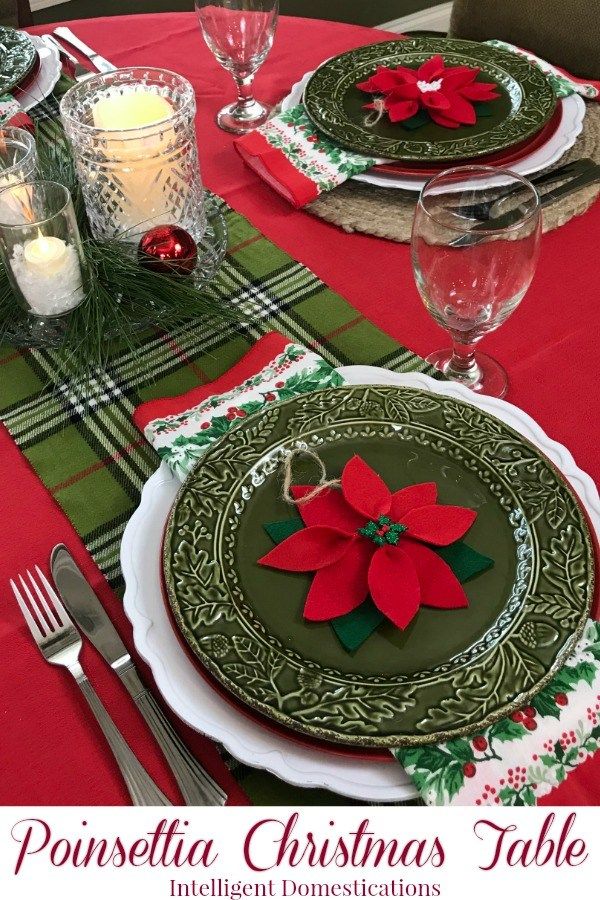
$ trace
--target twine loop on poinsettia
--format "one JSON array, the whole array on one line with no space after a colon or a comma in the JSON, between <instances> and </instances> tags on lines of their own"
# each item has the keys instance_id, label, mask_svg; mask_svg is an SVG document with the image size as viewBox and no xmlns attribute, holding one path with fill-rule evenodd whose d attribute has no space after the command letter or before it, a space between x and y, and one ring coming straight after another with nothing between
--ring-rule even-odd
<instances>
[{"instance_id":1,"label":"twine loop on poinsettia","mask_svg":"<svg viewBox=\"0 0 600 900\"><path fill-rule=\"evenodd\" d=\"M365 116L363 120L364 127L373 127L379 122L386 112L386 102L384 97L375 97L369 107L373 110Z\"/></svg>"},{"instance_id":2,"label":"twine loop on poinsettia","mask_svg":"<svg viewBox=\"0 0 600 900\"><path fill-rule=\"evenodd\" d=\"M342 484L340 479L327 479L327 472L323 462L317 453L305 447L299 447L287 452L282 464L283 474L282 499L291 505L299 505L314 499L325 490L334 487L338 487ZM307 457L316 463L321 473L320 479L313 489L301 496L294 497L292 493L293 481L293 462L300 456Z\"/></svg>"}]
</instances>

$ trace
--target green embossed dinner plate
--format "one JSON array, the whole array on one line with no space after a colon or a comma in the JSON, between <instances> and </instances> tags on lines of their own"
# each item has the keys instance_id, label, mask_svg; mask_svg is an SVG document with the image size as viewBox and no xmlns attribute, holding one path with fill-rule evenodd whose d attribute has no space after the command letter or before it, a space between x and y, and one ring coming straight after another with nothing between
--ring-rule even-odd
<instances>
[{"instance_id":1,"label":"green embossed dinner plate","mask_svg":"<svg viewBox=\"0 0 600 900\"><path fill-rule=\"evenodd\" d=\"M355 151L390 159L412 161L443 161L466 160L508 148L536 134L552 116L557 102L553 89L542 71L518 55L475 42L446 38L418 38L410 41L398 40L371 45L346 52L324 63L313 75L306 86L303 101L307 113L318 129L340 144ZM417 68L426 60L439 52L448 66L464 65L482 68L478 80L496 82L501 97L487 104L490 115L479 117L475 125L449 129L431 122L410 131L400 123L393 123L385 116L374 126L366 127L364 106L371 96L356 88L356 83L366 80L381 65L392 67L399 65Z\"/></svg>"},{"instance_id":2,"label":"green embossed dinner plate","mask_svg":"<svg viewBox=\"0 0 600 900\"><path fill-rule=\"evenodd\" d=\"M9 27L0 27L0 93L9 92L23 80L33 67L37 59L37 52L28 34Z\"/></svg>"},{"instance_id":3,"label":"green embossed dinner plate","mask_svg":"<svg viewBox=\"0 0 600 900\"><path fill-rule=\"evenodd\" d=\"M169 601L182 636L197 657L222 684L251 707L293 729L343 744L380 747L435 741L486 725L522 704L547 681L571 649L586 620L593 593L594 558L586 522L572 490L542 454L503 422L458 400L409 388L358 386L324 390L272 405L233 428L205 454L180 491L169 519L164 542L164 576ZM262 525L294 514L281 498L280 460L299 440L319 453L330 477L337 476L350 457L357 452L384 477L392 491L410 483L437 481L440 503L474 507L479 514L466 539L471 546L496 560L494 567L466 584L469 608L447 611L422 608L404 633L386 622L352 655L343 650L329 624L305 622L301 613L312 576L273 570L256 564L272 545ZM299 466L296 481L313 480L314 472Z\"/></svg>"}]
</instances>

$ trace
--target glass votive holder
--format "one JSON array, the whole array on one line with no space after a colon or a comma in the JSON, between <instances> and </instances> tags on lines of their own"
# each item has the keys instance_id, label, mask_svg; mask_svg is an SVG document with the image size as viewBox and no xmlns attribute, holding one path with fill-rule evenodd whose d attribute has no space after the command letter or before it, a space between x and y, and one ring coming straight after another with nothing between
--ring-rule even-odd
<instances>
[{"instance_id":1,"label":"glass votive holder","mask_svg":"<svg viewBox=\"0 0 600 900\"><path fill-rule=\"evenodd\" d=\"M61 317L80 304L84 297L83 273L84 269L83 252L73 205L68 189L62 185L51 181L37 181L10 186L0 191L0 252L10 283L21 306L31 315L42 318Z\"/></svg>"},{"instance_id":2,"label":"glass votive holder","mask_svg":"<svg viewBox=\"0 0 600 900\"><path fill-rule=\"evenodd\" d=\"M114 238L137 243L142 235L157 225L178 225L190 233L198 244L206 227L194 121L196 106L193 87L185 78L167 70L144 67L131 67L92 76L73 86L61 99L60 110L64 129L71 143L92 232L99 239Z\"/></svg>"},{"instance_id":3,"label":"glass votive holder","mask_svg":"<svg viewBox=\"0 0 600 900\"><path fill-rule=\"evenodd\" d=\"M16 127L6 126L0 128L0 189L22 182L31 181L35 179L38 164L36 146L34 138L27 130Z\"/></svg>"}]
</instances>

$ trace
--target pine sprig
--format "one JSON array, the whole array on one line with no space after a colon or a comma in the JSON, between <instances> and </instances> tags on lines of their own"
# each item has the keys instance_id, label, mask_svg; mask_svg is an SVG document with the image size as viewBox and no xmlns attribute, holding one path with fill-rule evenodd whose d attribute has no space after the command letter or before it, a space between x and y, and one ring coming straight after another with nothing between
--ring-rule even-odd
<instances>
[{"instance_id":1,"label":"pine sprig","mask_svg":"<svg viewBox=\"0 0 600 900\"><path fill-rule=\"evenodd\" d=\"M239 320L241 313L231 306L227 307L192 276L188 278L154 272L139 266L135 246L116 240L97 240L92 236L75 165L61 126L49 108L39 120L36 129L36 139L41 177L64 184L70 191L82 240L86 267L86 296L82 303L69 314L65 330L57 346L53 346L57 380L68 377L86 380L94 377L97 369L106 367L115 348L136 350L151 324L167 331L191 320L229 323ZM17 305L4 266L0 265L0 343L10 342L10 336L18 331L25 314Z\"/></svg>"}]
</instances>

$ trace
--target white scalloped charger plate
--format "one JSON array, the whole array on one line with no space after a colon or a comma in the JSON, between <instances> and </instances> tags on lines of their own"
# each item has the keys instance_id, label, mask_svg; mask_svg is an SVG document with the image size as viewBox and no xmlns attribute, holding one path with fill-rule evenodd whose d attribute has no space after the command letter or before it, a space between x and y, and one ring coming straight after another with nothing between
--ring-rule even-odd
<instances>
[{"instance_id":1,"label":"white scalloped charger plate","mask_svg":"<svg viewBox=\"0 0 600 900\"><path fill-rule=\"evenodd\" d=\"M521 159L509 165L511 171L524 176L530 175L548 168L559 160L574 144L583 127L586 110L585 103L579 95L574 94L561 101L563 105L563 113L560 125L546 143ZM404 176L381 172L372 169L362 174L353 176L353 180L381 187L406 190L419 192L429 178ZM301 102L305 86L313 72L308 72L293 86L289 95L285 97L281 104L282 111L286 111Z\"/></svg>"},{"instance_id":2,"label":"white scalloped charger plate","mask_svg":"<svg viewBox=\"0 0 600 900\"><path fill-rule=\"evenodd\" d=\"M145 484L139 506L126 527L121 548L121 563L126 585L124 604L126 613L132 624L135 647L152 670L158 688L169 707L192 728L221 743L232 756L248 765L265 770L298 787L327 789L357 800L376 802L389 802L412 799L416 793L400 766L357 759L310 747L277 734L236 710L198 673L194 664L182 650L162 597L160 565L162 537L167 517L180 485L164 462ZM413 387L461 399L498 417L540 448L565 476L582 501L596 534L600 534L600 501L593 480L577 467L571 454L561 445L551 440L527 414L505 401L474 394L462 386L434 380L422 374L398 374L369 366L350 366L339 369L349 384L384 384Z\"/></svg>"},{"instance_id":3,"label":"white scalloped charger plate","mask_svg":"<svg viewBox=\"0 0 600 900\"><path fill-rule=\"evenodd\" d=\"M61 63L58 51L55 47L45 44L41 37L32 34L31 39L40 57L40 67L33 82L23 91L15 90L14 94L24 112L30 110L49 96L59 80L61 72Z\"/></svg>"}]
</instances>

